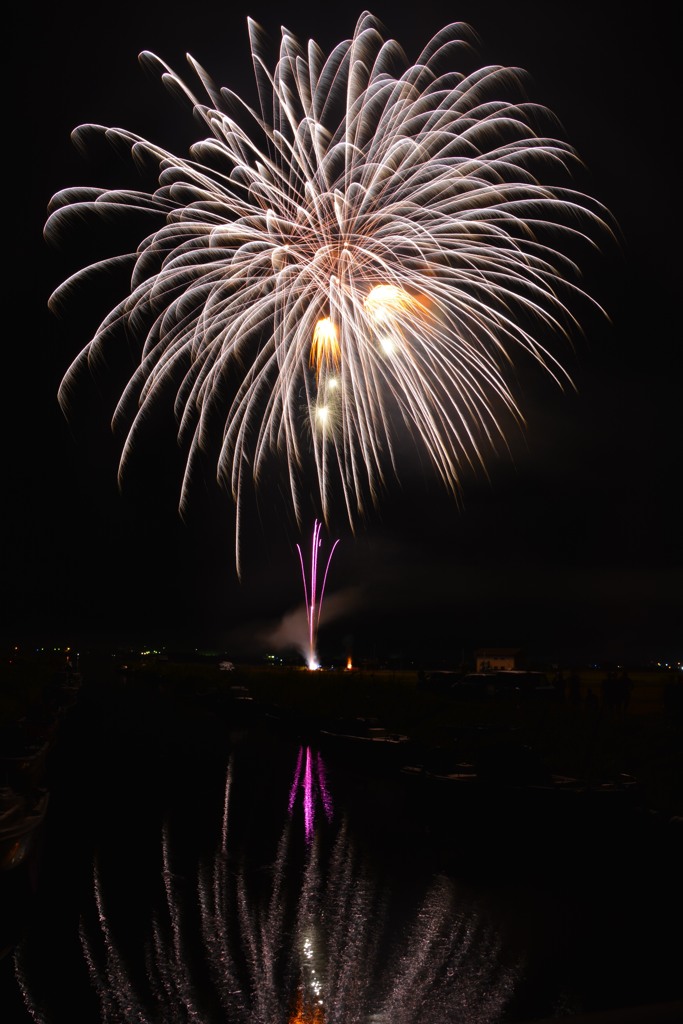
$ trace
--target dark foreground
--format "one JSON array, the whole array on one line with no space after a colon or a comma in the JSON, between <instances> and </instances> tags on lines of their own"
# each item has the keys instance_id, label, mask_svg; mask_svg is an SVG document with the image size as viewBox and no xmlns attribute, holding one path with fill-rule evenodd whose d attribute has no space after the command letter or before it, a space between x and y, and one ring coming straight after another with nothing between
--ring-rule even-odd
<instances>
[{"instance_id":1,"label":"dark foreground","mask_svg":"<svg viewBox=\"0 0 683 1024\"><path fill-rule=\"evenodd\" d=\"M498 922L510 949L524 949L524 977L500 1018L501 1024L567 1017L577 1024L662 1024L681 1019L681 829L674 813L676 793L669 780L643 794L617 759L624 750L632 758L635 729L627 722L585 722L582 709L450 706L437 697L416 694L414 682L375 676L349 681L335 706L331 687L320 684L311 698L310 679L297 678L288 692L285 679L191 675L185 673L85 678L61 719L45 768L44 782L50 793L49 813L32 856L17 869L2 873L4 1021L61 1021L101 1019L83 963L78 923L92 902L92 863L99 856L110 868L110 879L126 868L125 892L143 907L158 864L159 837L167 817L183 817L186 849L206 852L214 841L227 757L235 753L252 797L246 800L250 833L266 848L277 830L298 750L308 747L321 751L337 809L342 809L356 842L378 877L390 869L417 877L439 874L454 878ZM361 691L369 716L395 727L413 725L408 741L364 743L349 732L349 709L357 710ZM538 758L522 762L518 752L544 729L553 736L559 760L541 778ZM14 977L14 953L24 949L32 998L45 1016L29 1016ZM487 750L475 773L455 770L479 751ZM649 794L666 793L666 806L654 807ZM583 741L580 751L572 748L569 724ZM556 768L566 768L571 784L558 782ZM602 743L598 753L587 746L586 737ZM570 770L590 768L584 777ZM496 764L490 753L505 753Z\"/></svg>"}]
</instances>

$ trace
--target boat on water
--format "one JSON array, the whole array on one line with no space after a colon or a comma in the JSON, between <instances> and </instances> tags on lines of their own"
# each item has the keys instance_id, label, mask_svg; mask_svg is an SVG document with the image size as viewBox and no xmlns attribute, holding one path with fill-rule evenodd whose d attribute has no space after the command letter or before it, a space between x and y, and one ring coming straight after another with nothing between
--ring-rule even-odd
<instances>
[{"instance_id":1,"label":"boat on water","mask_svg":"<svg viewBox=\"0 0 683 1024\"><path fill-rule=\"evenodd\" d=\"M319 729L322 736L365 744L369 743L374 744L401 745L410 741L407 735L390 731L376 718L357 717L350 720L339 720L328 727Z\"/></svg>"},{"instance_id":2,"label":"boat on water","mask_svg":"<svg viewBox=\"0 0 683 1024\"><path fill-rule=\"evenodd\" d=\"M6 779L9 786L18 792L30 792L41 785L45 773L47 760L52 744L51 739L39 740L32 742L22 739L16 743L0 742L0 777Z\"/></svg>"},{"instance_id":3,"label":"boat on water","mask_svg":"<svg viewBox=\"0 0 683 1024\"><path fill-rule=\"evenodd\" d=\"M408 755L412 741L408 735L392 731L375 718L357 718L330 722L320 728L317 739L323 751L333 757L361 759L365 762L384 768L398 766Z\"/></svg>"},{"instance_id":4,"label":"boat on water","mask_svg":"<svg viewBox=\"0 0 683 1024\"><path fill-rule=\"evenodd\" d=\"M49 791L44 788L38 788L29 793L19 792L6 782L0 786L0 871L10 871L26 861L35 846L40 828L45 818L49 801Z\"/></svg>"},{"instance_id":5,"label":"boat on water","mask_svg":"<svg viewBox=\"0 0 683 1024\"><path fill-rule=\"evenodd\" d=\"M609 778L580 777L553 772L531 746L513 740L503 741L499 739L495 744L468 749L466 758L458 746L430 751L421 760L405 763L400 768L401 776L407 784L415 787L414 793L422 807L441 806L443 802L462 809L469 806L478 810L502 808L514 813L537 812L585 815L604 815L640 809L640 788L635 777L622 773Z\"/></svg>"}]
</instances>

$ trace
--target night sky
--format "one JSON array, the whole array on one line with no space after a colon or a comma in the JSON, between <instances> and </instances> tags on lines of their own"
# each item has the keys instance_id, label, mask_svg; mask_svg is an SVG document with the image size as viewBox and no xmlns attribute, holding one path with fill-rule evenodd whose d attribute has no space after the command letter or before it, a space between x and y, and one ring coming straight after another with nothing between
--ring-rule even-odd
<instances>
[{"instance_id":1,"label":"night sky","mask_svg":"<svg viewBox=\"0 0 683 1024\"><path fill-rule=\"evenodd\" d=\"M370 8L413 59L435 31L453 19L469 22L481 37L480 62L520 66L530 74L530 97L554 110L587 167L581 186L611 209L623 235L586 266L586 287L610 315L610 322L582 309L585 336L560 354L577 387L561 392L547 375L520 363L515 390L527 421L525 432L510 428L508 450L488 459L488 476L464 476L460 506L441 490L430 467L414 463L352 536L341 514L325 535L324 552L339 537L328 581L327 612L320 645L335 659L343 655L455 660L480 645L521 646L540 658L645 659L683 654L681 507L680 325L674 319L679 164L672 155L676 131L672 7L656 0L636 22L621 3L419 3L412 12L384 2ZM61 376L109 308L105 294L86 297L59 319L47 310L48 294L82 262L90 241L66 238L60 247L48 246L41 237L49 198L61 188L78 184L121 185L123 174L112 155L78 153L70 139L71 130L86 121L129 129L180 154L199 136L193 119L136 60L141 49L152 50L185 76L185 52L193 54L217 80L255 100L246 25L250 13L276 42L282 22L301 39L314 38L326 49L351 34L362 8L345 5L165 5L125 0L107 10L68 0L39 20L30 10L16 16L16 91L10 102L20 113L19 138L5 199L21 216L19 257L6 299L6 374L4 589L8 596L7 641L220 646L240 657L262 654L303 619L296 541L307 545L316 507L302 537L285 496L273 484L248 511L241 581L235 576L233 503L211 480L201 481L187 522L177 512L180 464L172 422L160 423L136 457L123 492L117 486L118 442L108 427L118 384L115 373L85 384L72 421L67 423L55 399Z\"/></svg>"}]
</instances>

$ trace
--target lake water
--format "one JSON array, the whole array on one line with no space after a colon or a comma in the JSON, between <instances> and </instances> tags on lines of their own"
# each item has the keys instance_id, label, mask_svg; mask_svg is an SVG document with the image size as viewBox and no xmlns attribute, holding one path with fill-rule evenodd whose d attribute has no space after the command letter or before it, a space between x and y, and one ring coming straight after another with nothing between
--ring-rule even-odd
<instances>
[{"instance_id":1,"label":"lake water","mask_svg":"<svg viewBox=\"0 0 683 1024\"><path fill-rule=\"evenodd\" d=\"M49 767L51 800L40 852L35 893L26 904L21 942L2 962L4 1024L90 1022L284 1024L503 1024L681 999L679 930L681 920L680 837L670 826L634 807L614 802L560 806L536 793L468 798L462 786L444 783L440 790L401 771L398 752L374 747L372 757L272 721L171 706L153 694L101 694L86 688L65 721Z\"/></svg>"}]
</instances>

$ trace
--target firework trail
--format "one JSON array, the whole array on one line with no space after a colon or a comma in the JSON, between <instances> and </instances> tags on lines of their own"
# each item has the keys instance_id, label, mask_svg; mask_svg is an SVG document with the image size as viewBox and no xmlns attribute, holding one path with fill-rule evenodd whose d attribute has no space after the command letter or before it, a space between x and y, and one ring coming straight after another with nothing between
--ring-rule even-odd
<instances>
[{"instance_id":1,"label":"firework trail","mask_svg":"<svg viewBox=\"0 0 683 1024\"><path fill-rule=\"evenodd\" d=\"M320 538L322 524L316 520L314 524L311 547L310 577L307 583L306 569L300 544L296 544L301 566L308 628L308 643L307 662L309 670L314 670L319 668L316 649L317 636L326 582L332 557L340 540L335 541L329 554L321 584L318 592L318 557L322 542Z\"/></svg>"},{"instance_id":2,"label":"firework trail","mask_svg":"<svg viewBox=\"0 0 683 1024\"><path fill-rule=\"evenodd\" d=\"M85 124L73 133L80 145L101 134L156 176L152 190L69 188L53 197L45 230L50 240L83 216L148 215L153 224L135 251L90 265L64 282L51 298L53 308L97 271L128 267L131 285L66 373L58 397L66 410L81 370L98 362L124 335L140 342L139 364L117 403L112 425L123 432L121 477L154 406L173 394L179 441L187 455L179 507L185 509L197 460L214 457L218 479L235 497L237 570L241 512L246 486L255 487L272 464L284 467L298 521L312 468L324 520L339 494L352 527L387 486L387 473L401 474L401 451L410 443L425 451L446 487L458 495L463 466L479 464L503 436L507 418L523 419L507 377L524 352L560 382L568 379L550 345L578 330L574 302L587 297L579 285L579 255L610 229L610 216L598 202L567 186L578 157L568 143L553 136L557 126L548 110L523 98L521 70L491 65L466 73L456 69L472 62L473 30L461 23L438 31L412 65L396 41L383 39L381 24L366 11L351 36L326 55L313 40L306 47L284 28L275 67L268 68L260 26L247 21L260 109L252 108L230 88L218 88L194 58L187 57L198 85L189 85L157 56L145 51L139 59L190 105L207 133L183 158L124 129Z\"/></svg>"}]
</instances>

